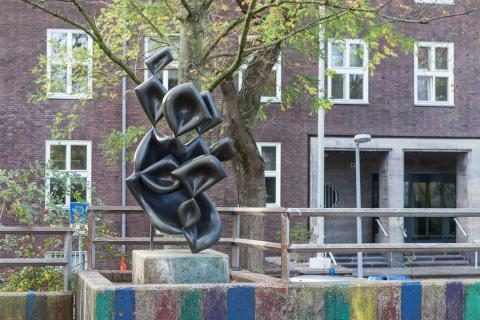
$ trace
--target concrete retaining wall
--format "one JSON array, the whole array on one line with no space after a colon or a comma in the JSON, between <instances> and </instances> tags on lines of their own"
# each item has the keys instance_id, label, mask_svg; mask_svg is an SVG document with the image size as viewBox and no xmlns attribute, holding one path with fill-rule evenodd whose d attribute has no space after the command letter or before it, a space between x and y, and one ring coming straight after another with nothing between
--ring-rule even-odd
<instances>
[{"instance_id":1,"label":"concrete retaining wall","mask_svg":"<svg viewBox=\"0 0 480 320\"><path fill-rule=\"evenodd\" d=\"M21 292L19 293L0 293L0 319L11 320L72 320L72 293L48 292Z\"/></svg>"},{"instance_id":2,"label":"concrete retaining wall","mask_svg":"<svg viewBox=\"0 0 480 320\"><path fill-rule=\"evenodd\" d=\"M258 284L236 283L220 285L142 285L114 284L96 272L79 273L77 293L80 302L76 308L80 319L186 319L190 320L211 319L227 320L270 319L274 320L311 319L350 319L381 320L457 319L480 320L480 281L469 280L461 281L436 281L379 282L368 281L362 282L315 284Z\"/></svg>"}]
</instances>

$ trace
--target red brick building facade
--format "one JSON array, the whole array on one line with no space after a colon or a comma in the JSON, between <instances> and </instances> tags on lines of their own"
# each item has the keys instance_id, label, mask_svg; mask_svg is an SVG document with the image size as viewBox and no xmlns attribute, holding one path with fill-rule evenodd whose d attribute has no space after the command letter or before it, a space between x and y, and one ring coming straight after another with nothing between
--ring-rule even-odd
<instances>
[{"instance_id":1,"label":"red brick building facade","mask_svg":"<svg viewBox=\"0 0 480 320\"><path fill-rule=\"evenodd\" d=\"M477 95L480 70L478 43L465 29L480 22L480 15L474 14L439 20L426 24L397 24L404 33L426 43L418 45L423 54L430 54L431 58L437 54L435 44L452 44L448 52L438 49L438 62L442 53L453 55L453 61L448 58L446 69L452 69L452 75L423 76L416 71L418 52L400 53L398 58L388 58L362 83L369 86L360 105L354 101L337 103L325 116L326 182L333 186L339 199L337 206L353 207L353 143L351 139L356 133L370 133L374 139L364 150L372 152L366 155L363 206L400 207L417 204L408 203L412 192L404 192L404 185L409 183L410 175L427 174L455 174L455 207L476 207L480 205L480 193L476 188L480 175L476 167L477 154L480 150L480 100ZM23 167L36 160L46 161L46 141L52 139L47 124L51 123L58 112L68 114L78 99L51 99L35 104L28 103L28 96L36 90L32 70L37 64L38 56L47 53L47 34L49 29L71 29L71 26L15 0L4 0L0 5L0 84L1 127L0 168L9 169ZM281 111L278 103L273 102L265 108L268 119L257 123L254 134L258 143L274 143L280 147L277 174L280 182L278 204L287 207L308 207L313 205L311 183L315 176L312 163L314 149L312 140L317 134L317 119L307 102L299 100L289 109ZM73 133L73 140L85 141L91 144L90 175L95 187L95 199L106 205L121 205L121 165L107 165L99 147L110 130L121 130L121 102L120 94L115 98L95 98L79 108L78 128ZM295 80L296 73L317 78L319 71L319 57L294 55L281 58L294 63L283 64L279 70L281 86L286 87ZM210 192L218 206L237 206L234 178L231 174ZM146 125L146 119L134 96L129 93L127 101L127 125ZM326 236L326 241L351 241L350 237L338 237L345 226L352 226L350 222L331 221ZM132 221L127 224L127 234L144 233L146 225ZM365 239L383 241L373 229L372 224L367 223L364 229ZM446 93L453 92L445 104L442 95L444 83L434 77L449 78ZM460 12L463 8L459 5L444 4L446 9ZM267 235L275 236L276 224L268 224ZM421 94L415 98L415 85L423 85ZM429 103L419 103L419 97L434 100ZM127 205L135 205L133 198L128 194ZM324 92L329 92L326 78ZM435 228L435 222L428 222L426 227L431 225ZM322 61L326 68L330 67L327 61ZM133 89L133 84L128 82L128 89ZM121 92L120 80L116 91ZM476 223L469 226L474 232ZM379 193L378 199L373 199Z\"/></svg>"}]
</instances>

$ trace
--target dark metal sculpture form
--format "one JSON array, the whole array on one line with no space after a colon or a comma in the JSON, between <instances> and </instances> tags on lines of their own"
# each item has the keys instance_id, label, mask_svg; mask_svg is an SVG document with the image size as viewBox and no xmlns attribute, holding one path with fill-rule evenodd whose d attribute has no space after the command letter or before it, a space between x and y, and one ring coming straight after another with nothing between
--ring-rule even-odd
<instances>
[{"instance_id":1,"label":"dark metal sculpture form","mask_svg":"<svg viewBox=\"0 0 480 320\"><path fill-rule=\"evenodd\" d=\"M152 127L141 141L136 151L134 161L134 172L127 180L128 187L149 218L152 225L161 232L172 234L184 234L188 242L192 252L196 253L210 247L221 237L221 223L217 210L205 192L209 188L225 177L226 173L220 161L225 161L233 158L233 149L228 139L223 139L209 147L201 137L201 134L223 122L221 115L210 92L201 92L191 83L179 85L167 91L159 79L162 69L172 61L171 51L167 48L149 58L146 64L152 76L135 89L136 95L152 125ZM164 136L157 131L155 125L164 116L174 136ZM179 136L195 129L198 135L185 145L178 139Z\"/></svg>"}]
</instances>

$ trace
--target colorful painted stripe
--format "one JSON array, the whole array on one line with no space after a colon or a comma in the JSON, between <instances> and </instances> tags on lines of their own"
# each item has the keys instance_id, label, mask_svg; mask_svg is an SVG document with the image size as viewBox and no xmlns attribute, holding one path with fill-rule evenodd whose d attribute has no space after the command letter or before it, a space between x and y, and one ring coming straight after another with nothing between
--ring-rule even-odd
<instances>
[{"instance_id":1,"label":"colorful painted stripe","mask_svg":"<svg viewBox=\"0 0 480 320\"><path fill-rule=\"evenodd\" d=\"M451 281L431 281L385 282L377 283L367 282L346 283L331 285L255 285L207 285L169 287L154 289L150 287L146 289L141 287L106 290L102 288L96 291L94 296L96 300L93 306L89 304L79 304L89 309L82 314L94 314L96 319L102 320L127 319L146 319L175 320L179 319L200 320L285 320L306 319L347 320L351 319L366 320L423 320L436 319L463 320L480 319L480 282L472 281L463 282ZM7 305L5 297L1 305L6 315L16 314L11 307L14 303L21 312L19 319L46 319L54 304L39 294L31 293L16 297L16 301Z\"/></svg>"},{"instance_id":2,"label":"colorful painted stripe","mask_svg":"<svg viewBox=\"0 0 480 320\"><path fill-rule=\"evenodd\" d=\"M129 320L134 319L135 303L135 294L134 289L130 288L120 288L115 290L114 303L114 320Z\"/></svg>"},{"instance_id":3,"label":"colorful painted stripe","mask_svg":"<svg viewBox=\"0 0 480 320\"><path fill-rule=\"evenodd\" d=\"M252 286L238 286L229 288L227 292L227 320L255 320L255 288Z\"/></svg>"},{"instance_id":4,"label":"colorful painted stripe","mask_svg":"<svg viewBox=\"0 0 480 320\"><path fill-rule=\"evenodd\" d=\"M417 320L421 319L422 311L422 287L420 282L406 282L401 284L401 302L402 320Z\"/></svg>"},{"instance_id":5,"label":"colorful painted stripe","mask_svg":"<svg viewBox=\"0 0 480 320\"><path fill-rule=\"evenodd\" d=\"M460 282L452 282L446 284L445 292L445 296L446 312L445 319L454 320L464 320L464 299L463 284Z\"/></svg>"},{"instance_id":6,"label":"colorful painted stripe","mask_svg":"<svg viewBox=\"0 0 480 320\"><path fill-rule=\"evenodd\" d=\"M330 288L325 291L325 320L350 320L350 306L348 297L347 292L348 288L345 286L343 287L336 287Z\"/></svg>"}]
</instances>

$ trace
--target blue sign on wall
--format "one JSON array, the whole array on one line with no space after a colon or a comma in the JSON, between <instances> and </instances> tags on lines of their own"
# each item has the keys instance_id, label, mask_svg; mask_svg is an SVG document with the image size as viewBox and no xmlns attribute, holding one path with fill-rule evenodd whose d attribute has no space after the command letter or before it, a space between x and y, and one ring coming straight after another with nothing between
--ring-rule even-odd
<instances>
[{"instance_id":1,"label":"blue sign on wall","mask_svg":"<svg viewBox=\"0 0 480 320\"><path fill-rule=\"evenodd\" d=\"M87 203L83 202L74 202L70 203L70 224L87 224L88 222L88 216L87 207L88 207Z\"/></svg>"}]
</instances>

